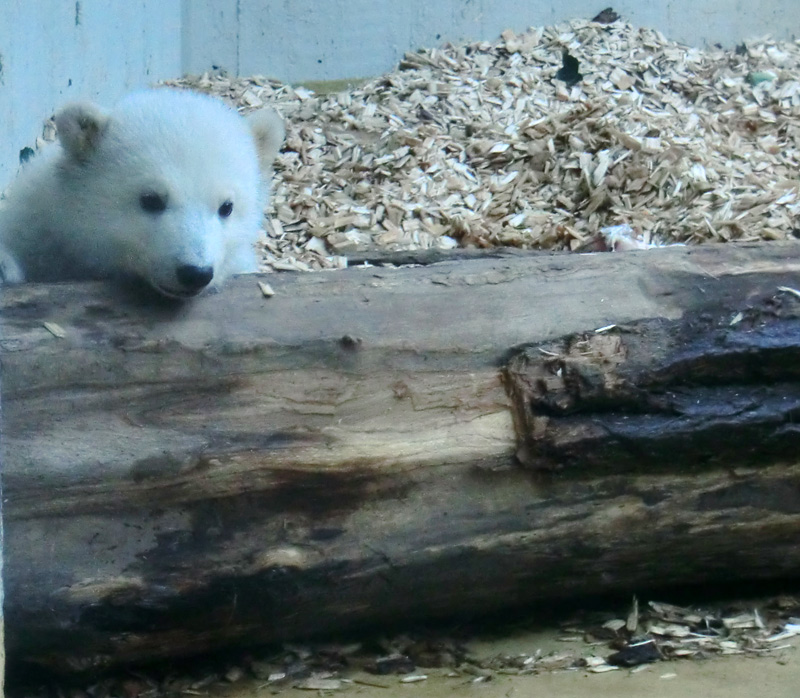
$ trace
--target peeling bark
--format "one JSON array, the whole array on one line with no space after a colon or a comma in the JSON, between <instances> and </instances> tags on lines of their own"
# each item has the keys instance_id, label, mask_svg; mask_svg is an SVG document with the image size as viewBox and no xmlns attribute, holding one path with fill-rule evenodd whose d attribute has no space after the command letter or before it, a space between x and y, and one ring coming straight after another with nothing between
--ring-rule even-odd
<instances>
[{"instance_id":1,"label":"peeling bark","mask_svg":"<svg viewBox=\"0 0 800 698\"><path fill-rule=\"evenodd\" d=\"M522 442L517 457L531 468L556 469L579 467L582 475L591 472L667 471L676 473L685 468L761 465L795 459L800 432L800 324L796 299L783 303L772 297L760 307L752 307L732 324L730 310L719 316L691 313L676 321L649 320L609 329L607 333L573 335L560 341L528 348L509 363L506 377Z\"/></svg>"}]
</instances>

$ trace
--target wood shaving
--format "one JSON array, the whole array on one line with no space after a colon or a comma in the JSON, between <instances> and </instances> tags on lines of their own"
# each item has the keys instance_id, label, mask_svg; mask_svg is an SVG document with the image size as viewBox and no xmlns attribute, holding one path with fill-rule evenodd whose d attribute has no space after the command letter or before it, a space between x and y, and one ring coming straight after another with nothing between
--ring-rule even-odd
<instances>
[{"instance_id":1,"label":"wood shaving","mask_svg":"<svg viewBox=\"0 0 800 698\"><path fill-rule=\"evenodd\" d=\"M264 297L271 297L275 295L274 289L268 284L259 280L258 285Z\"/></svg>"},{"instance_id":2,"label":"wood shaving","mask_svg":"<svg viewBox=\"0 0 800 698\"><path fill-rule=\"evenodd\" d=\"M47 331L51 333L55 337L60 339L66 337L66 333L64 329L58 324L53 322L45 321L43 325Z\"/></svg>"},{"instance_id":3,"label":"wood shaving","mask_svg":"<svg viewBox=\"0 0 800 698\"><path fill-rule=\"evenodd\" d=\"M688 242L784 239L792 234L800 207L798 184L800 132L800 42L750 41L730 50L690 48L668 40L659 32L618 21L610 24L579 20L517 34L508 30L498 39L408 53L394 71L359 86L327 95L260 77L234 78L214 73L169 83L221 96L246 112L270 103L287 119L287 142L279 158L263 251L265 269L317 269L342 267L352 251L374 248L389 251L432 248L510 246L578 251L594 244L604 227L626 225L643 241ZM555 78L565 50L578 59L582 80L570 88Z\"/></svg>"}]
</instances>

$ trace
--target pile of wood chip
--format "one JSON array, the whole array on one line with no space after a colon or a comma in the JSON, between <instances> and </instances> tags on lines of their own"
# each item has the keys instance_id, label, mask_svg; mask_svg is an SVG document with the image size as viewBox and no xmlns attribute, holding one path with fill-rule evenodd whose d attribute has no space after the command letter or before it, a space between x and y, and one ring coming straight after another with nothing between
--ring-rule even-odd
<instances>
[{"instance_id":1,"label":"pile of wood chip","mask_svg":"<svg viewBox=\"0 0 800 698\"><path fill-rule=\"evenodd\" d=\"M771 654L795 647L795 639L800 633L800 619L795 615L800 608L795 597L781 596L762 604L736 604L706 608L684 607L651 600L641 612L636 598L626 618L609 618L593 624L584 616L565 625L562 640L588 643L597 647L608 647L616 651L608 655L593 654L575 659L574 653L566 652L543 657L532 655L527 661L533 672L553 667L555 661L570 662L564 668L583 668L595 674L622 668L634 668L655 662L676 659L707 659L714 656ZM503 663L503 658L497 658L495 662Z\"/></svg>"},{"instance_id":2,"label":"pile of wood chip","mask_svg":"<svg viewBox=\"0 0 800 698\"><path fill-rule=\"evenodd\" d=\"M748 41L731 50L687 48L664 38L659 32L626 24L578 20L563 25L533 29L521 35L506 30L499 41L464 44L408 54L393 72L336 94L321 94L258 77L237 79L210 74L171 83L212 93L235 103L244 113L271 103L287 118L288 136L278 167L264 259L270 269L319 269L346 265L346 255L373 246L384 250L502 246L573 250L593 247L605 227L627 225L644 240L694 242L785 238L792 234L800 207L798 184L800 177L800 42ZM565 81L555 76L571 57L577 59L579 75Z\"/></svg>"}]
</instances>

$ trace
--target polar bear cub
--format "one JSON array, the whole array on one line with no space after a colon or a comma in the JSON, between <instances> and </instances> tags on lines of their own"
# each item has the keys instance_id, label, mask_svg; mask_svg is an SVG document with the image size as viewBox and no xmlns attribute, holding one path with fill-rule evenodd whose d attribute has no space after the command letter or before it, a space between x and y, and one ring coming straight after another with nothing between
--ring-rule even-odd
<instances>
[{"instance_id":1,"label":"polar bear cub","mask_svg":"<svg viewBox=\"0 0 800 698\"><path fill-rule=\"evenodd\" d=\"M56 114L58 145L51 146L27 165L0 205L0 279L4 282L77 280L127 276L141 277L164 296L188 298L236 273L257 271L259 261L254 246L259 236L273 162L284 139L284 125L277 113L266 109L245 119L219 101L196 93L164 89L133 92L108 113L91 103L70 104Z\"/></svg>"}]
</instances>

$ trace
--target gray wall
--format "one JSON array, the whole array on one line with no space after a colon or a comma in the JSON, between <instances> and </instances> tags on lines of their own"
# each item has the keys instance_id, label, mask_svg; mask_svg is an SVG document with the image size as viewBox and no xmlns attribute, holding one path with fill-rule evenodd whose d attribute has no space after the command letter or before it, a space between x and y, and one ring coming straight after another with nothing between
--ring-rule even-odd
<instances>
[{"instance_id":1,"label":"gray wall","mask_svg":"<svg viewBox=\"0 0 800 698\"><path fill-rule=\"evenodd\" d=\"M20 149L35 143L42 130L42 121L66 101L88 98L108 104L132 88L181 74L181 23L180 0L128 0L117 2L96 0L0 0L0 192L18 169Z\"/></svg>"},{"instance_id":2,"label":"gray wall","mask_svg":"<svg viewBox=\"0 0 800 698\"><path fill-rule=\"evenodd\" d=\"M20 149L34 144L43 120L60 104L71 99L90 98L107 105L131 88L186 73L200 73L215 65L237 74L263 74L286 81L323 80L372 76L389 70L405 51L463 39L494 39L505 27L521 31L529 26L548 24L574 17L590 17L609 4L635 24L655 26L671 37L692 44L721 42L729 45L744 38L770 33L788 39L800 30L800 0L649 0L472 0L130 0L109 3L98 0L0 0L0 191L18 168Z\"/></svg>"},{"instance_id":3,"label":"gray wall","mask_svg":"<svg viewBox=\"0 0 800 698\"><path fill-rule=\"evenodd\" d=\"M189 73L201 73L213 64L236 74L262 74L288 81L321 80L374 76L389 70L406 51L469 38L493 39L508 27L520 32L528 27L551 24L576 17L591 18L609 4L634 24L656 27L671 38L695 45L719 42L730 45L744 38L771 33L776 37L791 38L800 32L800 0L649 0L461 0L184 0L183 70Z\"/></svg>"}]
</instances>

